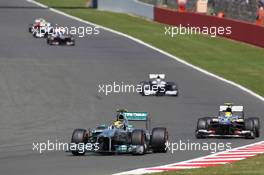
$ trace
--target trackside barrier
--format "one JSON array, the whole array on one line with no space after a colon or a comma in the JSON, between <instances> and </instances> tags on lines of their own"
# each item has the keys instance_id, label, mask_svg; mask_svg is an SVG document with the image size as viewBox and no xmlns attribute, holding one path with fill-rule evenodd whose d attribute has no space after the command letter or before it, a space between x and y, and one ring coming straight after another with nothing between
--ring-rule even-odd
<instances>
[{"instance_id":1,"label":"trackside barrier","mask_svg":"<svg viewBox=\"0 0 264 175\"><path fill-rule=\"evenodd\" d=\"M97 8L97 0L91 0L92 4L92 8Z\"/></svg>"},{"instance_id":2,"label":"trackside barrier","mask_svg":"<svg viewBox=\"0 0 264 175\"><path fill-rule=\"evenodd\" d=\"M125 13L134 15L142 17L147 19L152 20L154 19L154 6L149 4L144 3L137 0L98 0L98 4L97 5L99 10L105 10L109 11Z\"/></svg>"},{"instance_id":3,"label":"trackside barrier","mask_svg":"<svg viewBox=\"0 0 264 175\"><path fill-rule=\"evenodd\" d=\"M221 35L221 36L235 40L240 41L258 46L264 48L264 27L259 26L252 24L244 22L212 16L190 12L180 13L174 10L167 9L156 7L154 9L154 21L170 25L178 26L181 24L182 26L197 27L209 27L207 28L214 27L231 27L232 29L230 30L233 32L229 35Z\"/></svg>"}]
</instances>

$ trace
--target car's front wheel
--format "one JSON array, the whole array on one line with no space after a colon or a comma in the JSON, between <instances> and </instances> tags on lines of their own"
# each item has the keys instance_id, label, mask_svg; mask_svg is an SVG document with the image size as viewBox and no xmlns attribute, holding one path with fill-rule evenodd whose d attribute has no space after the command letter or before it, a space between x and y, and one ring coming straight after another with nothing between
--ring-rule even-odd
<instances>
[{"instance_id":1,"label":"car's front wheel","mask_svg":"<svg viewBox=\"0 0 264 175\"><path fill-rule=\"evenodd\" d=\"M83 144L87 143L87 130L85 129L75 129L73 132L71 140L71 143L73 143L77 145L79 144ZM77 150L72 150L72 154L76 156L84 155L85 154L85 150L81 150L75 149Z\"/></svg>"}]
</instances>

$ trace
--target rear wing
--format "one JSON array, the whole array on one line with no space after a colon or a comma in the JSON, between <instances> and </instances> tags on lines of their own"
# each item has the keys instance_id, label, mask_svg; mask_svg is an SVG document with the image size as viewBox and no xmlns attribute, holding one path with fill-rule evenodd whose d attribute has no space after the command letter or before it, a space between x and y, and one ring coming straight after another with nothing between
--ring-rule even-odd
<instances>
[{"instance_id":1,"label":"rear wing","mask_svg":"<svg viewBox=\"0 0 264 175\"><path fill-rule=\"evenodd\" d=\"M146 112L124 112L123 115L128 119L126 120L133 121L147 121L148 117L148 113Z\"/></svg>"},{"instance_id":2,"label":"rear wing","mask_svg":"<svg viewBox=\"0 0 264 175\"><path fill-rule=\"evenodd\" d=\"M165 79L165 74L149 74L149 79L157 79L155 78L160 77L161 79Z\"/></svg>"},{"instance_id":3,"label":"rear wing","mask_svg":"<svg viewBox=\"0 0 264 175\"><path fill-rule=\"evenodd\" d=\"M122 114L125 116L128 121L141 121L146 122L146 129L150 130L150 118L147 112L123 112Z\"/></svg>"},{"instance_id":4,"label":"rear wing","mask_svg":"<svg viewBox=\"0 0 264 175\"><path fill-rule=\"evenodd\" d=\"M232 109L233 112L243 112L244 111L243 106L232 106L226 105L222 105L219 107L219 111L222 112L224 112L228 107Z\"/></svg>"},{"instance_id":5,"label":"rear wing","mask_svg":"<svg viewBox=\"0 0 264 175\"><path fill-rule=\"evenodd\" d=\"M235 113L236 113L240 116L244 118L244 110L243 106L239 106L225 105L221 105L219 108L219 115L224 112L225 112L228 107L231 108L232 112Z\"/></svg>"}]
</instances>

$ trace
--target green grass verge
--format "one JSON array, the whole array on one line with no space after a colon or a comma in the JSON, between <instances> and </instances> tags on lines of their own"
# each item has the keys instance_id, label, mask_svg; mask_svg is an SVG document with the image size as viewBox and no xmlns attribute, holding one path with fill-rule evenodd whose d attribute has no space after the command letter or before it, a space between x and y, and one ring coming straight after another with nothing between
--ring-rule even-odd
<instances>
[{"instance_id":1,"label":"green grass verge","mask_svg":"<svg viewBox=\"0 0 264 175\"><path fill-rule=\"evenodd\" d=\"M172 54L185 60L192 64L196 65L213 73L240 84L250 89L263 96L264 96L264 49L233 41L221 38L212 38L208 36L196 35L179 35L173 38L164 35L165 30L164 25L123 14L107 12L90 9L70 9L66 8L61 10L67 13L92 22L130 35L154 46ZM37 0L40 2L52 6L67 6L71 7L84 6L88 0Z\"/></svg>"},{"instance_id":2,"label":"green grass verge","mask_svg":"<svg viewBox=\"0 0 264 175\"><path fill-rule=\"evenodd\" d=\"M264 161L264 155L259 155L254 157L230 164L223 165L219 166L205 168L193 169L185 170L175 171L160 173L155 173L152 175L263 175L264 173L264 165L263 167Z\"/></svg>"}]
</instances>

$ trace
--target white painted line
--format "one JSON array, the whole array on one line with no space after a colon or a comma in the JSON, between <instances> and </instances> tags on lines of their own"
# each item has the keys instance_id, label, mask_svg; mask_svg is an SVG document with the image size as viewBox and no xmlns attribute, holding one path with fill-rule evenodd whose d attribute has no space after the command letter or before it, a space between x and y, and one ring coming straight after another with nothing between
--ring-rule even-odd
<instances>
[{"instance_id":1,"label":"white painted line","mask_svg":"<svg viewBox=\"0 0 264 175\"><path fill-rule=\"evenodd\" d=\"M256 154L263 153L264 151L230 151L230 153L235 153L239 154L248 153Z\"/></svg>"},{"instance_id":2,"label":"white painted line","mask_svg":"<svg viewBox=\"0 0 264 175\"><path fill-rule=\"evenodd\" d=\"M159 169L161 170L157 169L158 170L162 172L167 171L174 171L184 169L189 169L202 168L200 167L174 167L176 168L170 167L166 167L168 168ZM153 170L149 170L151 171L155 171L155 169Z\"/></svg>"},{"instance_id":3,"label":"white painted line","mask_svg":"<svg viewBox=\"0 0 264 175\"><path fill-rule=\"evenodd\" d=\"M216 157L204 158L204 160L221 160L225 159L226 160L230 160L243 159L249 157L253 157L251 156L234 156L236 157L232 156L233 157L229 156L214 156Z\"/></svg>"},{"instance_id":4,"label":"white painted line","mask_svg":"<svg viewBox=\"0 0 264 175\"><path fill-rule=\"evenodd\" d=\"M227 162L222 161L216 162L204 161L200 161L194 162L196 161L192 162L189 162L185 164L184 163L182 164L175 163L177 164L171 166L175 167L178 166L185 166L190 167L197 166L201 166L205 164L210 165L214 165L223 164Z\"/></svg>"}]
</instances>

